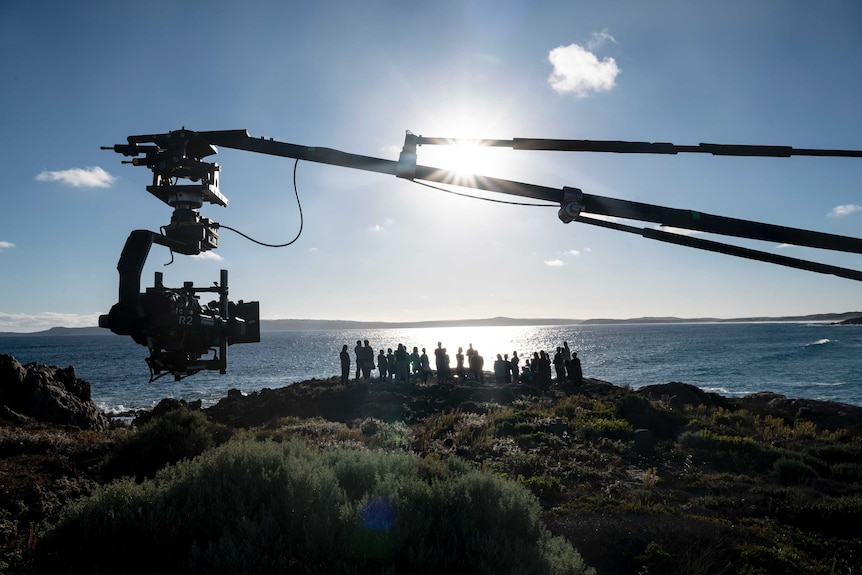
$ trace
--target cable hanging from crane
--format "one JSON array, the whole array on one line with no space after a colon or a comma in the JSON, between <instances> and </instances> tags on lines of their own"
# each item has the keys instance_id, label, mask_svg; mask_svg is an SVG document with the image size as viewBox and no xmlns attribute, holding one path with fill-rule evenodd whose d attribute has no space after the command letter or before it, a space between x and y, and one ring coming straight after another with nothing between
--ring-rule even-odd
<instances>
[{"instance_id":1,"label":"cable hanging from crane","mask_svg":"<svg viewBox=\"0 0 862 575\"><path fill-rule=\"evenodd\" d=\"M293 172L293 185L298 207L300 219L299 229L295 237L290 241L280 244L272 244L263 242L255 239L236 229L226 225L215 223L216 227L218 227L229 230L258 245L265 247L279 248L289 246L296 242L301 235L303 230L304 220L301 204L298 192L297 181L297 170L300 159L296 159Z\"/></svg>"}]
</instances>

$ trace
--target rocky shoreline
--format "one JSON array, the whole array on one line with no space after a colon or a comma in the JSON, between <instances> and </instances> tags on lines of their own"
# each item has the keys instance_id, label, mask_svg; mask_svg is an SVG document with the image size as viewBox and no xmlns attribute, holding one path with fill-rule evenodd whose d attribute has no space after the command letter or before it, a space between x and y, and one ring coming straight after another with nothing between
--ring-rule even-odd
<instances>
[{"instance_id":1,"label":"rocky shoreline","mask_svg":"<svg viewBox=\"0 0 862 575\"><path fill-rule=\"evenodd\" d=\"M487 403L510 405L517 399L527 397L562 397L576 393L591 397L616 396L631 391L597 379L587 378L578 386L568 384L544 389L522 384L496 384L489 376L484 383L410 385L377 381L341 384L338 377L322 380L314 379L275 389L266 388L247 394L235 389L213 405L204 409L199 402L164 399L152 410L142 410L117 414L104 414L91 400L90 383L76 376L73 366L63 368L32 363L22 365L12 356L0 354L0 419L13 424L24 424L35 421L92 430L105 430L110 426L128 422L139 425L166 411L180 407L203 411L212 421L236 428L260 426L285 417L320 417L331 421L346 422L367 417L410 423L454 409L472 408ZM780 417L789 422L809 421L826 430L862 428L862 407L842 403L788 397L770 392L762 392L738 398L728 398L678 381L639 388L633 392L639 396L668 402L669 408L678 410L686 406L719 406L729 409L747 409L760 414Z\"/></svg>"},{"instance_id":2,"label":"rocky shoreline","mask_svg":"<svg viewBox=\"0 0 862 575\"><path fill-rule=\"evenodd\" d=\"M859 438L862 434L862 407L762 393L732 399L677 381L633 390L587 377L582 384L542 389L528 385L467 382L462 385L408 385L375 381L343 385L337 377L299 382L283 388L244 393L233 389L212 407L165 398L154 409L107 417L91 401L89 384L75 376L74 369L21 363L0 353L0 572L32 573L42 531L55 523L69 503L90 495L136 468L143 457L170 464L173 450L182 445L186 458L226 441L286 441L294 437L325 448L348 446L362 450L406 451L434 461L453 456L522 484L539 499L548 528L572 542L600 575L633 571L650 564L653 572L714 572L684 570L685 560L733 561L737 568L757 566L751 573L787 573L788 564L780 557L794 556L801 573L846 573L862 553L862 532L857 524L835 530L862 508L862 470ZM689 557L695 539L715 555ZM198 426L187 430L178 421Z\"/></svg>"}]
</instances>

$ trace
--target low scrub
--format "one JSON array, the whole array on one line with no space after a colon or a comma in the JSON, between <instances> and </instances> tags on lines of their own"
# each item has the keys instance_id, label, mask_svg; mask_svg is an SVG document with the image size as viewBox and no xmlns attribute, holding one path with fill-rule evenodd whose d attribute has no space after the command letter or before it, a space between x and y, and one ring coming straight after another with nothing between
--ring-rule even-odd
<instances>
[{"instance_id":1,"label":"low scrub","mask_svg":"<svg viewBox=\"0 0 862 575\"><path fill-rule=\"evenodd\" d=\"M40 561L42 572L93 573L151 573L158 572L225 573L592 573L567 541L551 536L541 522L538 502L524 487L493 474L483 474L458 459L422 459L405 453L384 453L347 449L321 450L298 441L274 442L234 441L159 472L154 479L139 483L127 478L105 487L92 497L74 505L42 543Z\"/></svg>"},{"instance_id":2,"label":"low scrub","mask_svg":"<svg viewBox=\"0 0 862 575\"><path fill-rule=\"evenodd\" d=\"M227 440L231 433L224 427L210 422L202 412L180 408L166 413L148 422L136 432L120 440L116 448L103 466L103 475L106 480L114 479L124 476L131 476L138 480L153 477L157 471L170 464L197 456L206 450Z\"/></svg>"}]
</instances>

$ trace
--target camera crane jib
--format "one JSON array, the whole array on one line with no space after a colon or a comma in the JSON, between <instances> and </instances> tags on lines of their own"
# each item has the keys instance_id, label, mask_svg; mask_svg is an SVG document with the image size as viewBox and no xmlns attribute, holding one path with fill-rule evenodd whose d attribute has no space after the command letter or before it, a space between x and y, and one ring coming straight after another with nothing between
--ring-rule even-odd
<instances>
[{"instance_id":1,"label":"camera crane jib","mask_svg":"<svg viewBox=\"0 0 862 575\"><path fill-rule=\"evenodd\" d=\"M218 152L215 146L381 173L404 179L454 185L538 200L559 206L558 217L565 223L576 221L676 244L861 281L862 271L799 259L647 227L643 228L592 217L596 215L648 222L665 226L728 236L862 254L862 239L722 216L594 195L573 187L555 188L478 175L468 177L445 170L417 164L417 148L423 145L447 145L461 143L461 139L421 137L408 132L398 161L347 153L335 149L304 146L251 136L244 130L194 132L183 128L169 133L129 136L126 144L104 147L134 159L123 163L150 168L154 181L145 189L174 209L171 222L158 233L135 229L126 242L117 267L120 275L119 301L99 321L99 325L121 335L128 335L150 350L151 381L169 373L177 380L202 370L226 371L228 345L260 341L259 302L228 302L227 271L223 269L216 287L196 288L187 281L182 288L164 288L161 274L157 271L154 286L139 294L141 273L153 242L187 256L218 248L218 223L198 213L205 202L227 207L228 199L219 192L219 165L203 160ZM806 156L860 158L862 151L764 146L709 144L682 147L671 143L517 138L509 140L470 140L476 145L528 150L660 154L698 153L725 156L774 157ZM202 307L197 293L216 292L220 298ZM212 359L200 358L212 352Z\"/></svg>"}]
</instances>

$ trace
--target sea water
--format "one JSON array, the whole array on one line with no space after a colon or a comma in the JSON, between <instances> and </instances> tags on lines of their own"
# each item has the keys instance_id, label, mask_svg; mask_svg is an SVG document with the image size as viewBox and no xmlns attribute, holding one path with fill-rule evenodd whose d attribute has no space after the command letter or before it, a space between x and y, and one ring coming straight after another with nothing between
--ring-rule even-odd
<instances>
[{"instance_id":1,"label":"sea water","mask_svg":"<svg viewBox=\"0 0 862 575\"><path fill-rule=\"evenodd\" d=\"M145 359L148 350L124 336L0 336L0 352L15 356L22 363L34 362L63 367L74 365L77 375L91 383L93 401L107 413L150 408L164 397L214 404L232 387L247 392L280 387L311 378L325 379L340 374L339 352L346 343L352 356L356 340L368 339L376 352L403 343L409 350L426 348L432 364L438 341L446 348L454 368L457 349L471 344L484 357L486 370L491 371L496 355L517 352L522 361L540 349L552 354L565 340L579 354L585 376L633 388L679 380L725 396L742 396L766 390L790 397L837 401L862 406L862 326L841 326L822 323L781 323L703 323L431 328L262 332L260 343L230 346L227 375L205 371L176 382L169 376L150 383Z\"/></svg>"}]
</instances>

